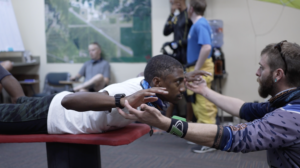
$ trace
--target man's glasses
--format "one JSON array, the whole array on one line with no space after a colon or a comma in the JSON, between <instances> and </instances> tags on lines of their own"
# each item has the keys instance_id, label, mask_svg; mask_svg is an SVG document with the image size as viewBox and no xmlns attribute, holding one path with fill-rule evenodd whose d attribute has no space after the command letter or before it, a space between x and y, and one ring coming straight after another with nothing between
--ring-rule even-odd
<instances>
[{"instance_id":1,"label":"man's glasses","mask_svg":"<svg viewBox=\"0 0 300 168\"><path fill-rule=\"evenodd\" d=\"M285 71L284 72L286 76L287 68L287 64L285 58L282 53L281 50L282 52L281 48L284 42L287 42L287 40L284 40L280 42L274 46L274 49L278 49L278 51L279 51L282 58L285 64Z\"/></svg>"}]
</instances>

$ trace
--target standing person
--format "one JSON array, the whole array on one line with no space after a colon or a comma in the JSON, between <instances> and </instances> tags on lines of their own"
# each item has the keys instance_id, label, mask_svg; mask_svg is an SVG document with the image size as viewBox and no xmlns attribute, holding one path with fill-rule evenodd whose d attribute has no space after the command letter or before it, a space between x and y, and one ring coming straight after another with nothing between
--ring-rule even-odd
<instances>
[{"instance_id":1,"label":"standing person","mask_svg":"<svg viewBox=\"0 0 300 168\"><path fill-rule=\"evenodd\" d=\"M193 24L189 32L188 38L187 55L187 73L196 70L203 70L214 74L214 65L211 56L212 45L211 36L212 32L209 24L207 20L203 16L207 5L205 0L190 0L189 3L188 14L190 19L192 20ZM197 123L216 124L217 109L215 105L204 97L200 95L187 90L187 95L193 95L194 99L194 103L192 103L193 112L197 119ZM192 147L192 151L196 153L203 153L215 150L214 148L210 148L205 146ZM213 76L204 77L207 82L209 89L213 80Z\"/></svg>"},{"instance_id":2,"label":"standing person","mask_svg":"<svg viewBox=\"0 0 300 168\"><path fill-rule=\"evenodd\" d=\"M170 0L171 8L171 12L169 17L168 18L164 28L163 33L166 37L172 33L174 34L174 41L165 43L165 45L169 45L174 51L175 52L174 57L180 62L184 65L186 64L186 57L187 43L187 39L188 33L192 24L191 20L188 17L187 9L185 0ZM180 12L179 14L175 15L174 13L176 9Z\"/></svg>"},{"instance_id":3,"label":"standing person","mask_svg":"<svg viewBox=\"0 0 300 168\"><path fill-rule=\"evenodd\" d=\"M125 107L128 107L130 113L124 113L119 109L119 113L128 119L137 120L159 128L182 138L207 146L213 147L220 150L230 152L239 152L246 153L256 151L267 150L267 160L270 168L276 168L282 167L286 168L300 167L300 86L300 48L299 44L283 41L277 44L275 43L267 45L262 51L258 69L256 74L259 85L258 91L260 96L264 98L272 96L267 102L259 103L246 103L239 99L222 95L208 88L204 80L192 84L186 83L188 88L202 95L219 106L220 108L233 115L244 119L249 122L240 124L233 126L225 126L209 124L194 123L190 123L165 117L160 112L153 108L145 105L141 105L141 111L130 108L130 104L125 103ZM189 81L193 81L193 79L185 78Z\"/></svg>"},{"instance_id":4,"label":"standing person","mask_svg":"<svg viewBox=\"0 0 300 168\"><path fill-rule=\"evenodd\" d=\"M92 42L88 47L91 60L85 62L83 66L79 72L76 76L71 78L70 80L78 80L82 77L85 77L84 82L84 83L75 87L74 90L75 92L84 91L90 91L94 92L95 91L97 92L109 84L110 76L110 66L108 62L101 57L101 49L100 45L96 42Z\"/></svg>"},{"instance_id":5,"label":"standing person","mask_svg":"<svg viewBox=\"0 0 300 168\"><path fill-rule=\"evenodd\" d=\"M169 45L174 51L174 57L184 65L186 64L187 46L187 39L188 33L192 25L192 21L189 19L187 11L186 0L170 0L171 8L171 12L169 17L168 18L164 28L163 34L166 36L170 35L172 32L174 35L174 39L172 42L168 42L163 45ZM191 104L192 103L187 103L187 116L187 120L191 121L193 113ZM166 116L171 117L172 114L174 109L174 105L170 103L166 113ZM181 103L177 104L178 110L181 109L185 109L181 107L186 105L184 105L184 101L181 101ZM190 98L185 95L186 101L190 102ZM176 15L174 14L176 9L180 12L180 13Z\"/></svg>"}]
</instances>

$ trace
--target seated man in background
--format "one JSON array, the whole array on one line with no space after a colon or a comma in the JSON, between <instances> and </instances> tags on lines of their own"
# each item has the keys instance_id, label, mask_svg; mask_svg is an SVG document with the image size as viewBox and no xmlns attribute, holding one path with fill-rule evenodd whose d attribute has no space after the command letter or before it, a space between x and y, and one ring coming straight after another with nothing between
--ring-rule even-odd
<instances>
[{"instance_id":1,"label":"seated man in background","mask_svg":"<svg viewBox=\"0 0 300 168\"><path fill-rule=\"evenodd\" d=\"M184 81L184 73L182 65L176 60L166 55L159 55L151 59L148 63L145 69L145 78L141 77L130 79L124 82L110 85L98 92L82 92L74 93L65 91L57 94L43 97L25 97L19 82L8 72L0 66L0 79L1 83L11 97L14 104L0 104L0 134L39 134L43 133L54 134L65 134L63 133L78 134L99 133L124 127L132 122L132 120L127 120L118 113L116 107L123 108L125 99L135 108L146 102L150 105L160 110L166 109L165 102L177 103L182 98L182 94L185 90ZM125 107L123 110L128 111Z\"/></svg>"},{"instance_id":2,"label":"seated man in background","mask_svg":"<svg viewBox=\"0 0 300 168\"><path fill-rule=\"evenodd\" d=\"M84 83L73 88L75 92L84 91L92 91L90 92L98 91L105 87L105 86L109 84L110 74L110 66L108 62L104 60L101 56L101 49L100 45L96 42L94 42L89 45L89 54L91 58L92 59L86 62L85 62L83 66L79 72L76 76L71 78L70 80L75 81L79 80L83 75L85 78Z\"/></svg>"},{"instance_id":3,"label":"seated man in background","mask_svg":"<svg viewBox=\"0 0 300 168\"><path fill-rule=\"evenodd\" d=\"M258 91L260 96L264 98L272 96L267 102L259 103L246 103L239 99L222 95L210 89L207 85L206 81L200 77L200 81L195 81L192 83L187 83L187 88L203 96L214 103L223 110L235 116L239 117L248 121L247 123L242 123L235 126L225 126L209 124L193 123L188 123L180 120L172 119L163 116L160 112L153 108L145 105L141 105L141 111L131 108L127 102L124 103L130 113L124 113L119 108L119 111L125 118L140 121L167 131L167 132L196 143L229 152L241 152L245 153L254 151L267 150L267 155L268 163L271 168L277 168L282 167L287 168L300 167L300 92L300 48L299 44L283 41L277 44L268 44L262 51L258 69L256 74L259 85Z\"/></svg>"}]
</instances>

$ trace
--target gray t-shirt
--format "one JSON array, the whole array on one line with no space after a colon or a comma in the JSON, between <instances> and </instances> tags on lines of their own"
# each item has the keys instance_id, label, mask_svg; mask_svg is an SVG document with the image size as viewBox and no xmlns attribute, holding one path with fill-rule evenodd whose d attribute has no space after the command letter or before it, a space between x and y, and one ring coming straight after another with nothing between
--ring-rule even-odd
<instances>
[{"instance_id":1,"label":"gray t-shirt","mask_svg":"<svg viewBox=\"0 0 300 168\"><path fill-rule=\"evenodd\" d=\"M109 78L110 78L110 67L109 63L101 58L100 60L90 60L86 62L85 62L83 66L79 72L80 75L85 77L84 82L85 82L89 80L94 77L94 76L98 74L102 74L104 77Z\"/></svg>"}]
</instances>

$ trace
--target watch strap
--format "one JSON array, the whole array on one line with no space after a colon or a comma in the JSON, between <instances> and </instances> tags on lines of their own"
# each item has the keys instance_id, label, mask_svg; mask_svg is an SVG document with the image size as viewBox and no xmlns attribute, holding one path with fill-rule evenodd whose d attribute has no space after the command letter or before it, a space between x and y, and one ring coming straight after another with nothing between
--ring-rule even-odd
<instances>
[{"instance_id":1,"label":"watch strap","mask_svg":"<svg viewBox=\"0 0 300 168\"><path fill-rule=\"evenodd\" d=\"M122 100L120 99L126 96L125 94L117 94L113 97L115 97L115 103L116 107L118 107L122 109L124 108L121 104L120 100Z\"/></svg>"}]
</instances>

